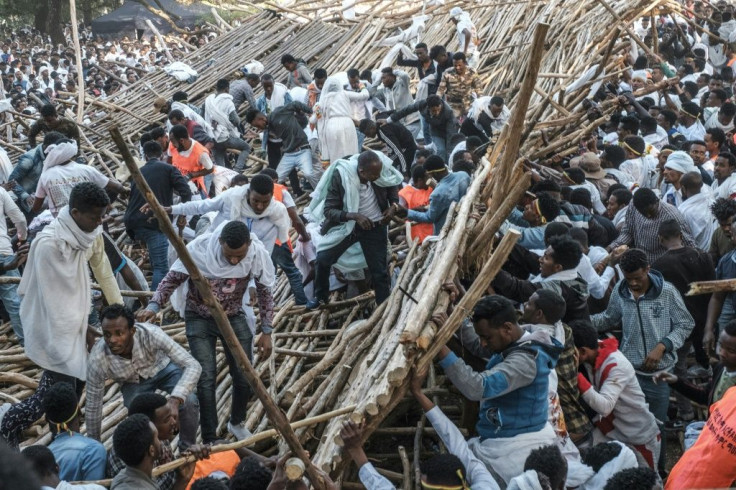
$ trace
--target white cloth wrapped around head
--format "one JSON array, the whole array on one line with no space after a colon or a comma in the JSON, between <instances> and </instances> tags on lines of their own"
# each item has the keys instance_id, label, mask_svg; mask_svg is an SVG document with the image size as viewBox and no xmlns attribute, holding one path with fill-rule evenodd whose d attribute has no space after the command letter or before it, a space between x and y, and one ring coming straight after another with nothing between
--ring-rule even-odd
<instances>
[{"instance_id":1,"label":"white cloth wrapped around head","mask_svg":"<svg viewBox=\"0 0 736 490\"><path fill-rule=\"evenodd\" d=\"M693 171L697 171L697 168L689 154L683 151L675 151L668 156L664 167L684 174Z\"/></svg>"},{"instance_id":2,"label":"white cloth wrapped around head","mask_svg":"<svg viewBox=\"0 0 736 490\"><path fill-rule=\"evenodd\" d=\"M54 166L65 163L75 157L78 151L78 147L76 142L72 140L61 140L55 144L48 146L45 151L46 156L44 162L43 171Z\"/></svg>"}]
</instances>

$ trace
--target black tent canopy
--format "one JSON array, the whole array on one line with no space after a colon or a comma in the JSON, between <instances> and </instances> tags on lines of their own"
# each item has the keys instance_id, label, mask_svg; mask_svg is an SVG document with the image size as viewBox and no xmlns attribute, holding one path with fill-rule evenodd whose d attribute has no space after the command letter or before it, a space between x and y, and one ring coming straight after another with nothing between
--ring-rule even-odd
<instances>
[{"instance_id":1,"label":"black tent canopy","mask_svg":"<svg viewBox=\"0 0 736 490\"><path fill-rule=\"evenodd\" d=\"M132 0L125 0L124 4L119 8L94 20L91 26L94 35L98 35L104 38L127 36L132 39L136 39L153 34L146 23L148 18L160 32L167 33L173 30L169 22L163 18L153 13L138 1ZM202 21L202 17L208 14L209 10L206 6L196 3L188 5L181 4L173 0L140 0L151 5L154 9L161 10L159 4L164 7L164 11L169 14L179 27L193 27Z\"/></svg>"}]
</instances>

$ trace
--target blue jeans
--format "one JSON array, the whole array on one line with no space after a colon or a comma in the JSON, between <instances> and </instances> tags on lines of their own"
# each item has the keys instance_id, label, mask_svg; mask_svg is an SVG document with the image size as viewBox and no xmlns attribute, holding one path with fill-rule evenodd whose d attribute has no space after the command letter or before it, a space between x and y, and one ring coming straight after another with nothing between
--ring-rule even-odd
<instances>
[{"instance_id":1,"label":"blue jeans","mask_svg":"<svg viewBox=\"0 0 736 490\"><path fill-rule=\"evenodd\" d=\"M200 406L200 420L203 442L209 443L217 439L218 416L216 401L216 381L217 376L216 361L216 345L218 338L223 347L232 380L232 396L230 422L236 425L245 420L247 405L252 393L251 389L245 377L239 368L229 348L225 342L213 318L202 317L191 311L185 311L186 334L192 356L202 365L202 371L198 383L197 390ZM230 323L237 337L249 360L252 360L252 335L243 313L229 317Z\"/></svg>"},{"instance_id":2,"label":"blue jeans","mask_svg":"<svg viewBox=\"0 0 736 490\"><path fill-rule=\"evenodd\" d=\"M136 239L145 242L149 255L149 259L153 270L152 281L152 290L155 291L161 281L167 273L169 269L168 258L168 240L164 234L157 230L152 230L148 228L138 228L134 231Z\"/></svg>"},{"instance_id":3,"label":"blue jeans","mask_svg":"<svg viewBox=\"0 0 736 490\"><path fill-rule=\"evenodd\" d=\"M307 301L303 286L303 277L301 273L294 263L291 251L286 243L279 245L275 245L271 257L275 267L280 267L287 276L294 298L296 305L305 305Z\"/></svg>"},{"instance_id":4,"label":"blue jeans","mask_svg":"<svg viewBox=\"0 0 736 490\"><path fill-rule=\"evenodd\" d=\"M425 146L430 144L434 142L433 136L432 135L430 126L426 119L420 114L424 144Z\"/></svg>"},{"instance_id":5,"label":"blue jeans","mask_svg":"<svg viewBox=\"0 0 736 490\"><path fill-rule=\"evenodd\" d=\"M18 338L21 345L24 345L24 340L23 329L19 312L19 305L20 301L17 292L18 284L0 284L0 298L9 316L13 331ZM5 272L5 277L22 277L16 268ZM12 256L6 255L0 255L0 262Z\"/></svg>"},{"instance_id":6,"label":"blue jeans","mask_svg":"<svg viewBox=\"0 0 736 490\"><path fill-rule=\"evenodd\" d=\"M452 162L448 162L448 150L446 147L446 141L443 135L432 135L431 140L436 147L435 153L443 159L447 164L448 168L452 168Z\"/></svg>"},{"instance_id":7,"label":"blue jeans","mask_svg":"<svg viewBox=\"0 0 736 490\"><path fill-rule=\"evenodd\" d=\"M358 153L362 152L363 145L365 138L365 134L360 131L360 130L356 128L356 133L358 141Z\"/></svg>"},{"instance_id":8,"label":"blue jeans","mask_svg":"<svg viewBox=\"0 0 736 490\"><path fill-rule=\"evenodd\" d=\"M172 362L171 362L152 377L147 379L141 378L139 383L123 383L120 387L123 398L124 405L127 409L137 395L145 393L154 393L157 389L171 394L183 374L180 368ZM196 442L197 429L199 416L199 403L197 397L191 392L179 410L179 424L180 428L179 441L179 447L182 451Z\"/></svg>"},{"instance_id":9,"label":"blue jeans","mask_svg":"<svg viewBox=\"0 0 736 490\"><path fill-rule=\"evenodd\" d=\"M666 435L664 431L664 424L668 418L667 414L669 405L670 386L665 382L654 383L652 377L637 374L637 379L645 397L649 410L657 420L661 435L661 444L660 457L658 463L658 468L661 472L665 470L666 452Z\"/></svg>"},{"instance_id":10,"label":"blue jeans","mask_svg":"<svg viewBox=\"0 0 736 490\"><path fill-rule=\"evenodd\" d=\"M320 176L314 167L313 162L311 149L308 147L297 151L283 154L281 159L276 169L279 183L285 183L287 178L292 171L296 169L300 169L307 180L313 188L316 188Z\"/></svg>"},{"instance_id":11,"label":"blue jeans","mask_svg":"<svg viewBox=\"0 0 736 490\"><path fill-rule=\"evenodd\" d=\"M231 137L222 142L215 143L214 150L215 164L229 168L231 167L227 163L226 153L227 149L233 149L240 150L234 170L241 172L245 169L246 163L251 150L250 144L240 138Z\"/></svg>"}]
</instances>

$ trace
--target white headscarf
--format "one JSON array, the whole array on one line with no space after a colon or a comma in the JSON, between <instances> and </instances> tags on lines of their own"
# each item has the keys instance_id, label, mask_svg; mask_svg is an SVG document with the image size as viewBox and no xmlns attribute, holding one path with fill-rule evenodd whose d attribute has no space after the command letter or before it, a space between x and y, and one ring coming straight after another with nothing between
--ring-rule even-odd
<instances>
[{"instance_id":1,"label":"white headscarf","mask_svg":"<svg viewBox=\"0 0 736 490\"><path fill-rule=\"evenodd\" d=\"M674 170L684 174L690 172L697 171L697 168L689 154L683 151L675 151L668 156L664 167L668 169Z\"/></svg>"},{"instance_id":2,"label":"white headscarf","mask_svg":"<svg viewBox=\"0 0 736 490\"><path fill-rule=\"evenodd\" d=\"M76 142L72 140L64 141L48 146L45 151L46 157L44 161L43 169L44 171L54 166L65 163L72 159L78 153L78 147Z\"/></svg>"}]
</instances>

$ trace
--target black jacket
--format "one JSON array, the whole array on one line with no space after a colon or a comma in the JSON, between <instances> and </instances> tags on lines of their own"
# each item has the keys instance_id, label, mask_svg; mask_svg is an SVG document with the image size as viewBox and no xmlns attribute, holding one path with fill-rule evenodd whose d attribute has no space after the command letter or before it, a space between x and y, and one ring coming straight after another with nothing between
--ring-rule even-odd
<instances>
[{"instance_id":1,"label":"black jacket","mask_svg":"<svg viewBox=\"0 0 736 490\"><path fill-rule=\"evenodd\" d=\"M458 121L449 105L443 101L443 110L438 116L434 116L430 113L428 104L426 99L423 99L393 112L391 116L392 121L396 121L400 120L414 112L419 112L430 127L433 138L438 137L445 139L445 146L449 154L452 147L450 142L453 136L457 134L459 129Z\"/></svg>"},{"instance_id":2,"label":"black jacket","mask_svg":"<svg viewBox=\"0 0 736 490\"><path fill-rule=\"evenodd\" d=\"M387 156L393 160L393 166L398 170L406 177L409 175L409 171L415 156L417 149L416 143L410 131L400 123L393 122L387 123L379 127L377 135L378 139L384 143L388 147Z\"/></svg>"},{"instance_id":3,"label":"black jacket","mask_svg":"<svg viewBox=\"0 0 736 490\"><path fill-rule=\"evenodd\" d=\"M342 178L337 170L332 176L325 202L324 209L325 220L321 229L321 234L323 235L328 232L331 228L341 223L348 221L346 217L347 213L344 209L344 200L345 190L342 184ZM378 205L382 211L386 210L391 204L398 203L398 186L385 187L381 187L371 183L373 189L375 193Z\"/></svg>"}]
</instances>

